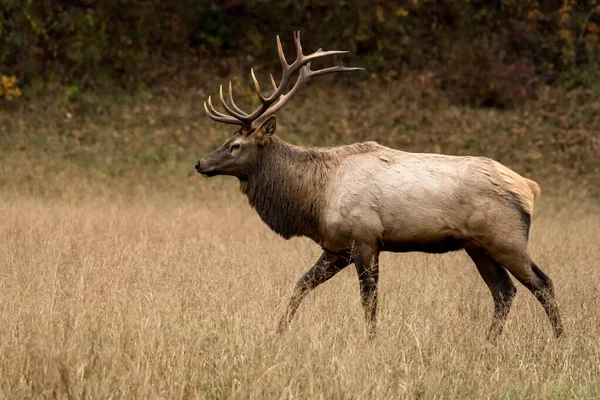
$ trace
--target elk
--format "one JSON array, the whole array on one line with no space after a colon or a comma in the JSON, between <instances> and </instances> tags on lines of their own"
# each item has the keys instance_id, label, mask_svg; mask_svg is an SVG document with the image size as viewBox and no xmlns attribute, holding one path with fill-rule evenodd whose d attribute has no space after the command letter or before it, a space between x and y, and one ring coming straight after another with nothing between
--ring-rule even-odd
<instances>
[{"instance_id":1,"label":"elk","mask_svg":"<svg viewBox=\"0 0 600 400\"><path fill-rule=\"evenodd\" d=\"M272 230L286 239L298 236L308 237L321 246L324 251L316 263L298 280L286 309L277 326L279 333L287 330L301 302L309 292L351 264L356 268L369 338L375 335L378 298L379 255L381 251L442 253L464 249L473 261L492 294L494 309L488 338L493 341L501 334L516 291L508 272L533 293L542 305L558 338L564 332L551 279L531 260L527 245L534 202L541 192L538 184L521 176L496 161L484 157L455 156L406 152L367 142L329 148L307 148L289 144L275 135L276 121L274 113L282 107L314 76L362 70L339 65L317 70L311 70L311 60L348 52L319 50L309 55L303 55L299 32L294 32L296 59L290 64L286 59L278 36L277 45L282 72L278 85L271 74L272 94L265 96L252 69L251 75L260 106L251 113L244 112L234 101L230 82L227 102L220 86L220 99L226 114L214 108L210 95L203 106L211 120L239 126L238 130L218 148L197 163L195 169L204 176L227 175L237 177L242 191L261 218ZM297 77L291 89L286 89L297 72Z\"/></svg>"}]
</instances>

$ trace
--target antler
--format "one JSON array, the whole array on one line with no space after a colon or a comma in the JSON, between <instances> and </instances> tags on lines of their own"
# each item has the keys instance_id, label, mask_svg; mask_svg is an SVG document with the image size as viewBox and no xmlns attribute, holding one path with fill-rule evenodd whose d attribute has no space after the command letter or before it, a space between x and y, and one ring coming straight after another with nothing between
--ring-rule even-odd
<instances>
[{"instance_id":1,"label":"antler","mask_svg":"<svg viewBox=\"0 0 600 400\"><path fill-rule=\"evenodd\" d=\"M246 113L235 104L233 97L231 80L229 84L229 104L224 98L222 85L220 88L220 99L225 110L229 115L224 114L216 110L212 104L210 95L204 106L206 112L210 118L218 122L239 125L248 130L252 129L253 124L260 118L270 116L286 104L289 100L311 77L333 73L363 70L363 68L353 67L344 67L340 61L339 65L314 71L310 70L311 62L316 59L332 55L345 54L349 52L336 50L328 51L318 50L314 53L307 55L303 55L300 39L300 31L293 33L296 50L296 60L289 65L283 51L279 36L277 36L277 47L282 69L282 76L278 85L270 74L273 93L267 97L263 94L257 79L252 68L251 75L257 96L261 102L260 106L251 113ZM296 72L299 72L297 80L292 88L284 94L285 89L289 83L291 78Z\"/></svg>"}]
</instances>

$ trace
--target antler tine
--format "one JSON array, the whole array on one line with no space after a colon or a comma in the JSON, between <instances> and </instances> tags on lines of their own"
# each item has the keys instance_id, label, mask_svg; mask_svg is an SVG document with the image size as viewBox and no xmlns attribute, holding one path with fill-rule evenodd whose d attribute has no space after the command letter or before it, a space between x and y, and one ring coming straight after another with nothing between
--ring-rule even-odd
<instances>
[{"instance_id":1,"label":"antler tine","mask_svg":"<svg viewBox=\"0 0 600 400\"><path fill-rule=\"evenodd\" d=\"M336 66L330 67L314 71L310 70L310 63L306 65L308 68L306 72L306 77L318 76L338 72L364 71L366 69L359 67L344 67L341 62Z\"/></svg>"},{"instance_id":2,"label":"antler tine","mask_svg":"<svg viewBox=\"0 0 600 400\"><path fill-rule=\"evenodd\" d=\"M233 117L239 120L242 120L248 115L244 113L239 113L237 112L228 105L224 98L222 85L220 85L219 91L220 99L226 111ZM231 81L230 83L230 96L231 94Z\"/></svg>"},{"instance_id":3,"label":"antler tine","mask_svg":"<svg viewBox=\"0 0 600 400\"><path fill-rule=\"evenodd\" d=\"M234 118L220 113L214 109L211 102L210 95L208 101L208 107L206 100L204 103L204 109L206 113L212 120L229 124L238 125L243 125L243 122L238 120Z\"/></svg>"},{"instance_id":4,"label":"antler tine","mask_svg":"<svg viewBox=\"0 0 600 400\"><path fill-rule=\"evenodd\" d=\"M276 83L272 74L270 74L271 83L273 87L274 91L277 91L278 88Z\"/></svg>"},{"instance_id":5,"label":"antler tine","mask_svg":"<svg viewBox=\"0 0 600 400\"><path fill-rule=\"evenodd\" d=\"M300 32L299 30L294 32L294 41L296 49L297 57L297 61L303 58L302 48L300 36ZM295 61L294 64L296 63Z\"/></svg>"},{"instance_id":6,"label":"antler tine","mask_svg":"<svg viewBox=\"0 0 600 400\"><path fill-rule=\"evenodd\" d=\"M258 81L256 77L252 68L251 69L251 75L255 88L256 93L261 102L264 104L267 100L264 95L263 95Z\"/></svg>"},{"instance_id":7,"label":"antler tine","mask_svg":"<svg viewBox=\"0 0 600 400\"><path fill-rule=\"evenodd\" d=\"M239 113L245 116L249 115L248 114L239 108L235 103L233 98L232 83L230 79L229 84L229 97L232 108L233 108Z\"/></svg>"},{"instance_id":8,"label":"antler tine","mask_svg":"<svg viewBox=\"0 0 600 400\"><path fill-rule=\"evenodd\" d=\"M231 117L216 110L213 105L212 102L212 98L210 95L208 98L208 106L212 114L216 115L217 116L227 118L231 118Z\"/></svg>"},{"instance_id":9,"label":"antler tine","mask_svg":"<svg viewBox=\"0 0 600 400\"><path fill-rule=\"evenodd\" d=\"M278 53L282 67L283 70L285 70L290 67L289 66L285 57L279 36L277 35L276 39L277 43L277 47Z\"/></svg>"},{"instance_id":10,"label":"antler tine","mask_svg":"<svg viewBox=\"0 0 600 400\"><path fill-rule=\"evenodd\" d=\"M318 58L320 58L333 55L341 55L349 53L347 52L349 51L344 51L334 50L326 51L318 50L318 51L309 55L303 56L302 63L300 64L305 65L307 61L312 61Z\"/></svg>"}]
</instances>

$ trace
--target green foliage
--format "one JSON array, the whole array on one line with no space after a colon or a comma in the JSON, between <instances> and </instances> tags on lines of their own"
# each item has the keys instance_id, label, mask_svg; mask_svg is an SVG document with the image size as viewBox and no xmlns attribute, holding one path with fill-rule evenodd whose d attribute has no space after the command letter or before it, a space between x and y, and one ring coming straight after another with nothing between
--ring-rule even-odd
<instances>
[{"instance_id":1,"label":"green foliage","mask_svg":"<svg viewBox=\"0 0 600 400\"><path fill-rule=\"evenodd\" d=\"M67 86L65 89L65 96L68 101L73 102L77 100L79 98L81 90L80 86L75 84L74 84Z\"/></svg>"},{"instance_id":2,"label":"green foliage","mask_svg":"<svg viewBox=\"0 0 600 400\"><path fill-rule=\"evenodd\" d=\"M446 89L456 101L472 104L506 107L519 103L531 96L535 82L560 82L572 87L591 85L598 80L597 67L600 56L600 0L411 0L407 1L329 0L280 1L270 0L184 0L177 2L154 0L111 0L99 2L88 0L58 0L50 2L27 0L4 0L0 5L0 61L5 73L15 74L25 86L37 79L44 81L57 78L61 83L85 86L105 79L124 83L147 84L186 68L197 68L198 60L210 61L234 58L244 66L257 64L257 60L272 60L275 34L280 35L286 47L291 46L291 31L302 29L304 46L311 50L319 47L349 49L353 55L353 62L364 66L373 77L388 81L400 78L409 69L433 74L435 84Z\"/></svg>"}]
</instances>

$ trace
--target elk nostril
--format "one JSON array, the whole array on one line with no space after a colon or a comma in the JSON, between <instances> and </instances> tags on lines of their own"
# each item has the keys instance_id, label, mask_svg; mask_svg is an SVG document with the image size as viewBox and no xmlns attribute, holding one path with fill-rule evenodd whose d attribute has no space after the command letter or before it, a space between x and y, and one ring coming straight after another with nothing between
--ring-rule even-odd
<instances>
[{"instance_id":1,"label":"elk nostril","mask_svg":"<svg viewBox=\"0 0 600 400\"><path fill-rule=\"evenodd\" d=\"M198 161L195 166L195 169L198 170L200 169L200 162Z\"/></svg>"}]
</instances>

